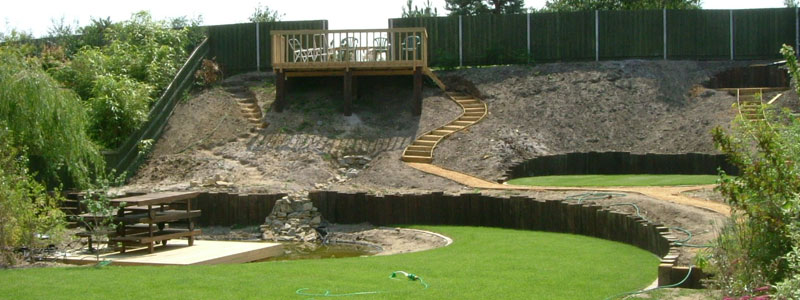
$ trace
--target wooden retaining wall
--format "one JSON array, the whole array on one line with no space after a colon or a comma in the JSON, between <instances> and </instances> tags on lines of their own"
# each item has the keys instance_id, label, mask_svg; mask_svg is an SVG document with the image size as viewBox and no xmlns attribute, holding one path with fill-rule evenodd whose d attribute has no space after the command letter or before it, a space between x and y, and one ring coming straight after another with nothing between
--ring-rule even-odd
<instances>
[{"instance_id":1,"label":"wooden retaining wall","mask_svg":"<svg viewBox=\"0 0 800 300\"><path fill-rule=\"evenodd\" d=\"M439 192L424 194L410 194L377 196L365 193L344 193L328 191L309 192L309 197L325 219L333 223L349 224L366 222L379 226L403 224L481 226L575 234L595 237L629 244L648 251L662 258L659 267L659 285L674 284L684 278L688 269L676 266L679 253L674 244L675 238L671 236L667 227L648 222L634 215L611 211L598 205L569 203L558 200L542 200L521 196L498 197L472 193L452 195ZM234 194L209 192L200 194L192 203L193 207L202 210L202 217L197 221L201 226L261 225L265 217L270 213L275 202L286 194ZM705 277L701 270L694 269L691 277L682 287L700 288L699 280Z\"/></svg>"},{"instance_id":2,"label":"wooden retaining wall","mask_svg":"<svg viewBox=\"0 0 800 300\"><path fill-rule=\"evenodd\" d=\"M589 152L585 153L572 153L538 157L517 164L509 168L499 181L504 181L515 178L538 176L561 175L602 174L701 174L716 175L718 168L723 169L727 174L734 175L738 174L738 169L728 162L725 155L704 154L700 153L670 154L634 154L627 152Z\"/></svg>"},{"instance_id":3,"label":"wooden retaining wall","mask_svg":"<svg viewBox=\"0 0 800 300\"><path fill-rule=\"evenodd\" d=\"M202 215L196 220L199 226L246 226L261 225L272 210L276 201L287 195L282 193L274 194L235 194L211 192L198 194L198 197L192 200L192 209L201 209Z\"/></svg>"}]
</instances>

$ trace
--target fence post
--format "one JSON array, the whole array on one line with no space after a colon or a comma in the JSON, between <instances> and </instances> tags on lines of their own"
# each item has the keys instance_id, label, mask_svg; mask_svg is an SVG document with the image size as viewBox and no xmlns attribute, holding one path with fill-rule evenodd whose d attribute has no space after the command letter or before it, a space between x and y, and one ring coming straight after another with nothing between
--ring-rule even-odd
<instances>
[{"instance_id":1,"label":"fence post","mask_svg":"<svg viewBox=\"0 0 800 300\"><path fill-rule=\"evenodd\" d=\"M733 14L733 10L729 10L729 22L730 42L730 60L734 60L734 29Z\"/></svg>"},{"instance_id":2,"label":"fence post","mask_svg":"<svg viewBox=\"0 0 800 300\"><path fill-rule=\"evenodd\" d=\"M595 9L595 55L596 61L599 61L599 11Z\"/></svg>"},{"instance_id":3,"label":"fence post","mask_svg":"<svg viewBox=\"0 0 800 300\"><path fill-rule=\"evenodd\" d=\"M257 67L257 71L261 72L260 71L260 49L259 24L258 22L254 22L256 29L256 53Z\"/></svg>"},{"instance_id":4,"label":"fence post","mask_svg":"<svg viewBox=\"0 0 800 300\"><path fill-rule=\"evenodd\" d=\"M663 30L663 54L664 52L663 59L667 61L667 11L664 7L662 16L663 22L663 26L662 24Z\"/></svg>"},{"instance_id":5,"label":"fence post","mask_svg":"<svg viewBox=\"0 0 800 300\"><path fill-rule=\"evenodd\" d=\"M459 66L463 66L463 37L462 20L462 16L459 15L459 62Z\"/></svg>"},{"instance_id":6,"label":"fence post","mask_svg":"<svg viewBox=\"0 0 800 300\"><path fill-rule=\"evenodd\" d=\"M531 56L531 47L530 42L531 44L531 15L529 12L527 15L527 52L528 56L527 61L530 62Z\"/></svg>"}]
</instances>

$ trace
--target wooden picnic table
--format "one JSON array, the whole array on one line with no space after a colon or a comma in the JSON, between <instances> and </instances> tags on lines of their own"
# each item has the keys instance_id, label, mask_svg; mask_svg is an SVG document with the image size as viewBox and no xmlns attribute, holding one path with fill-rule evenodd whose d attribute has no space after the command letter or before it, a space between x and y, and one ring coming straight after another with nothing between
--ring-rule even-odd
<instances>
[{"instance_id":1,"label":"wooden picnic table","mask_svg":"<svg viewBox=\"0 0 800 300\"><path fill-rule=\"evenodd\" d=\"M201 210L191 210L191 199L195 199L199 192L159 192L149 194L119 198L111 200L112 205L119 207L115 221L124 225L117 228L117 236L113 237L110 241L122 243L121 252L125 253L126 247L147 245L149 252L153 254L155 242L160 242L165 245L168 240L183 237L188 237L188 245L193 246L194 236L200 234L201 230L195 229L194 218L201 216ZM188 229L168 228L167 223L186 220L188 224ZM134 233L131 229L136 228L135 224L146 224L147 230ZM175 208L182 204L184 208Z\"/></svg>"}]
</instances>

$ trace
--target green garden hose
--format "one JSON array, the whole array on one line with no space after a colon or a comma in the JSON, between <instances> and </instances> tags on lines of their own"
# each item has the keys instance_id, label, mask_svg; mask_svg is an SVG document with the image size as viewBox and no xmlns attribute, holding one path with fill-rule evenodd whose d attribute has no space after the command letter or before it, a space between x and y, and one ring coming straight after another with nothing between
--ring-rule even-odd
<instances>
[{"instance_id":1,"label":"green garden hose","mask_svg":"<svg viewBox=\"0 0 800 300\"><path fill-rule=\"evenodd\" d=\"M622 293L610 296L604 299L607 300L614 299L620 297L639 294L647 293L656 290L666 288L670 288L677 287L684 283L684 282L690 278L692 271L694 266L690 266L686 275L680 282L673 284L661 286L652 289L646 290L642 290Z\"/></svg>"},{"instance_id":2,"label":"green garden hose","mask_svg":"<svg viewBox=\"0 0 800 300\"><path fill-rule=\"evenodd\" d=\"M324 290L323 292L319 293L308 292L311 288L301 288L296 290L295 294L303 296L316 297L341 297L354 296L387 293L389 292L384 291L371 291L357 292L337 294L331 293L330 290ZM403 271L398 271L390 273L389 279L398 280L400 276L407 278L411 281L417 281L425 287L422 289L426 289L430 286L423 280L423 278L417 275Z\"/></svg>"},{"instance_id":3,"label":"green garden hose","mask_svg":"<svg viewBox=\"0 0 800 300\"><path fill-rule=\"evenodd\" d=\"M628 195L621 193L591 192L581 194L573 195L566 197L565 200L577 200L579 205L586 200L595 200L610 199L614 197L624 197ZM692 232L680 227L669 227L669 229L679 231L684 233L688 236L684 239L673 242L678 246L696 248L709 248L714 246L707 243L703 245L687 243L693 238ZM608 205L609 207L616 206L630 206L634 208L636 215L647 222L652 222L641 214L640 208L634 203L617 203L615 204Z\"/></svg>"}]
</instances>

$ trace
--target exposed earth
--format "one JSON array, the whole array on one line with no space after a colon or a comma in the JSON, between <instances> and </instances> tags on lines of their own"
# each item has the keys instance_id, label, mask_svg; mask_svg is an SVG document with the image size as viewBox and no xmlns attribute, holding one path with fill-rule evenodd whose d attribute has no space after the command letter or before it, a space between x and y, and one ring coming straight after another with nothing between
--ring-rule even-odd
<instances>
[{"instance_id":1,"label":"exposed earth","mask_svg":"<svg viewBox=\"0 0 800 300\"><path fill-rule=\"evenodd\" d=\"M416 136L449 122L460 114L460 108L431 84L424 89L422 116L412 116L410 107L411 79L379 77L359 79L353 116L346 117L341 114L341 78L290 79L289 106L282 114L271 110L274 93L272 73L249 73L228 78L221 85L194 93L190 99L178 105L161 139L156 143L149 159L121 191L198 190L217 190L246 193L263 192L299 192L313 190L357 191L380 194L436 191L451 193L474 192L471 188L406 166L400 159L403 150ZM488 103L489 115L481 122L444 140L435 150L433 164L491 181L497 179L515 162L539 156L582 151L629 151L635 153L716 153L709 133L716 126L729 127L736 114L732 106L737 100L730 93L703 88L702 84L717 72L751 62L628 61L542 64L535 66L504 66L436 72L450 88L470 92ZM647 218L666 225L685 228L694 234L693 244L706 244L715 237L715 229L725 218L721 214L688 205L677 204L630 192L625 197L603 200L598 203L635 202ZM260 107L264 108L267 129L255 129L243 116L237 101L250 95L238 91L243 86L254 92ZM504 195L526 195L539 199L562 199L584 191L487 191L481 192ZM715 192L707 190L682 195L719 201ZM797 103L796 96L785 96L775 104ZM613 208L631 212L633 208L620 206ZM682 255L682 263L689 263L690 255ZM776 93L764 95L768 100Z\"/></svg>"}]
</instances>

